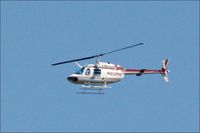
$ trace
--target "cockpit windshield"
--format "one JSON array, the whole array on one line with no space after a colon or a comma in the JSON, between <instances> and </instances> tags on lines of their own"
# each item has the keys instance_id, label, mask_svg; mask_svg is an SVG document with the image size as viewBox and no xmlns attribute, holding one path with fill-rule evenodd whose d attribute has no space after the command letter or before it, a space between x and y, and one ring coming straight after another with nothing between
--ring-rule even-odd
<instances>
[{"instance_id":1,"label":"cockpit windshield","mask_svg":"<svg viewBox=\"0 0 200 133\"><path fill-rule=\"evenodd\" d=\"M83 71L84 71L85 67L82 68L75 72L75 74L77 74L82 75Z\"/></svg>"}]
</instances>

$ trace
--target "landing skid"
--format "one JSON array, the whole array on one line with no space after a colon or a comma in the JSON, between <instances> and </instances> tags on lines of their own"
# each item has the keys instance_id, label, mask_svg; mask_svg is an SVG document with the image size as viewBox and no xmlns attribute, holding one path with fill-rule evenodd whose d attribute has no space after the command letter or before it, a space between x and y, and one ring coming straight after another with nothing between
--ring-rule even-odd
<instances>
[{"instance_id":1,"label":"landing skid","mask_svg":"<svg viewBox=\"0 0 200 133\"><path fill-rule=\"evenodd\" d=\"M101 93L97 92L77 92L77 94L106 94L103 92L99 92Z\"/></svg>"},{"instance_id":2,"label":"landing skid","mask_svg":"<svg viewBox=\"0 0 200 133\"><path fill-rule=\"evenodd\" d=\"M111 86L106 86L102 85L96 86L98 85L83 85L82 84L81 89L94 90L104 89L111 88Z\"/></svg>"},{"instance_id":3,"label":"landing skid","mask_svg":"<svg viewBox=\"0 0 200 133\"><path fill-rule=\"evenodd\" d=\"M105 84L101 85L92 85L89 83L82 85L80 89L84 91L81 92L77 92L77 94L104 94L104 92L101 92L108 88L111 88L111 86L107 86L105 81Z\"/></svg>"},{"instance_id":4,"label":"landing skid","mask_svg":"<svg viewBox=\"0 0 200 133\"><path fill-rule=\"evenodd\" d=\"M101 89L94 88L96 89L88 88L79 88L84 91L78 92L76 93L79 94L104 94L104 92L101 92L105 90L100 88ZM89 91L88 92L88 90L89 90Z\"/></svg>"}]
</instances>

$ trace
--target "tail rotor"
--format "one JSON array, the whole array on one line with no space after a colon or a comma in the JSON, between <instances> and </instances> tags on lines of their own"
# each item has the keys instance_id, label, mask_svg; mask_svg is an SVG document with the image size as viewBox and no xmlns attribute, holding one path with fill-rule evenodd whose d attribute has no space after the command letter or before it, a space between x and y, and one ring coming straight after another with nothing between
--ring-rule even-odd
<instances>
[{"instance_id":1,"label":"tail rotor","mask_svg":"<svg viewBox=\"0 0 200 133\"><path fill-rule=\"evenodd\" d=\"M163 77L165 81L165 82L169 82L169 76L168 78L169 69L168 71L169 64L169 60L167 59L165 60L163 60L163 66L161 70L161 74Z\"/></svg>"}]
</instances>

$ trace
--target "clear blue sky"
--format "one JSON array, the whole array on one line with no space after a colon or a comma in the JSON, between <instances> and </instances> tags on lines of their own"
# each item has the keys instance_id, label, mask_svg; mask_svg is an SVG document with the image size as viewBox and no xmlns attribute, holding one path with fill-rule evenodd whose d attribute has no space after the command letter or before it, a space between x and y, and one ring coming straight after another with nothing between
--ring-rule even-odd
<instances>
[{"instance_id":1,"label":"clear blue sky","mask_svg":"<svg viewBox=\"0 0 200 133\"><path fill-rule=\"evenodd\" d=\"M155 2L151 1L135 2L112 2L102 2L98 1L90 2L72 2L66 1L54 2L50 1L36 2L9 2L3 1L1 4L1 125L2 131L30 131L34 132L39 131L106 131L131 131L136 132L149 131L153 132L155 131L162 132L167 131L194 132L199 130L199 38L199 2ZM127 76L123 81L113 85L113 88L106 90L106 95L78 95L79 87L68 82L65 78L79 68L72 63L55 67L49 66L53 63L79 57L87 56L119 48L141 42L145 43L145 45L117 53L101 58L104 61L109 61L130 68L140 68L161 69L161 59L169 58L170 62L170 83L166 84L160 75ZM82 65L94 62L94 60L80 62Z\"/></svg>"}]
</instances>

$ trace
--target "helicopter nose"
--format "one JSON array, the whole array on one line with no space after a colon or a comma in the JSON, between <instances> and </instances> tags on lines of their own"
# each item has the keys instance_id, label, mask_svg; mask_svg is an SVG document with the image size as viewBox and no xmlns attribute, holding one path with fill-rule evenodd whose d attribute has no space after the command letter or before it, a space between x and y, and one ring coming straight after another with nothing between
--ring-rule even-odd
<instances>
[{"instance_id":1,"label":"helicopter nose","mask_svg":"<svg viewBox=\"0 0 200 133\"><path fill-rule=\"evenodd\" d=\"M77 77L73 77L71 76L67 78L69 80L67 81L74 82L78 81L78 78Z\"/></svg>"}]
</instances>

